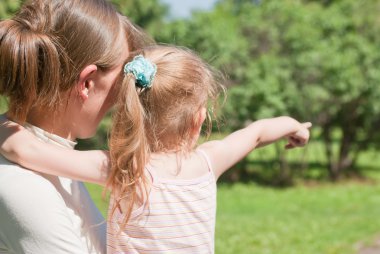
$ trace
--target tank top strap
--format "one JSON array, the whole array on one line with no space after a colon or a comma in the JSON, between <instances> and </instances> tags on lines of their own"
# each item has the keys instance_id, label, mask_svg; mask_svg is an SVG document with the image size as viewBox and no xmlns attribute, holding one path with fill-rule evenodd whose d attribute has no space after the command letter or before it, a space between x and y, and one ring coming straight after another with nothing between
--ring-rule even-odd
<instances>
[{"instance_id":1,"label":"tank top strap","mask_svg":"<svg viewBox=\"0 0 380 254\"><path fill-rule=\"evenodd\" d=\"M152 181L153 184L158 183L158 179L159 179L154 171L154 170L150 165L146 165L145 168L149 176L151 177Z\"/></svg>"},{"instance_id":2,"label":"tank top strap","mask_svg":"<svg viewBox=\"0 0 380 254\"><path fill-rule=\"evenodd\" d=\"M207 164L208 168L209 171L213 173L213 170L210 158L209 157L206 152L201 149L200 150L199 148L195 150L196 152L197 153L202 157L204 158Z\"/></svg>"}]
</instances>

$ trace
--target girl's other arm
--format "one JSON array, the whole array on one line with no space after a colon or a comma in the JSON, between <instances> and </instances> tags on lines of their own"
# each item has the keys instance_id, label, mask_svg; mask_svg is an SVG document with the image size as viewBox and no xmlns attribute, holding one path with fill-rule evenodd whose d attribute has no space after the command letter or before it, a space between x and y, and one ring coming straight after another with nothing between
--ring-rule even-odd
<instances>
[{"instance_id":1,"label":"girl's other arm","mask_svg":"<svg viewBox=\"0 0 380 254\"><path fill-rule=\"evenodd\" d=\"M0 119L0 152L5 158L26 168L34 170L42 173L61 176L82 181L105 185L110 167L109 162L109 152L96 150L92 151L77 151L46 143L39 140L32 134L23 127L16 123L5 119Z\"/></svg>"},{"instance_id":2,"label":"girl's other arm","mask_svg":"<svg viewBox=\"0 0 380 254\"><path fill-rule=\"evenodd\" d=\"M252 151L255 147L261 147L274 142L284 137L288 137L288 143L285 148L291 148L299 146L303 146L308 142L309 136L309 128L311 127L311 123L304 123L302 124L290 117L276 117L278 118L265 119L254 122L245 128L239 130L229 135L222 140L206 142L198 147L206 152L211 161L216 178L218 177Z\"/></svg>"}]
</instances>

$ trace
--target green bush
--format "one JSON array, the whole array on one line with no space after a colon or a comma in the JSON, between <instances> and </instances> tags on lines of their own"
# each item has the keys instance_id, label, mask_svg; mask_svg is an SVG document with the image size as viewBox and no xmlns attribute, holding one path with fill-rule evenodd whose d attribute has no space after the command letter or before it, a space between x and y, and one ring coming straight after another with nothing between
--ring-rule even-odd
<instances>
[{"instance_id":1,"label":"green bush","mask_svg":"<svg viewBox=\"0 0 380 254\"><path fill-rule=\"evenodd\" d=\"M0 96L0 114L4 113L7 109L7 101L5 97Z\"/></svg>"},{"instance_id":2,"label":"green bush","mask_svg":"<svg viewBox=\"0 0 380 254\"><path fill-rule=\"evenodd\" d=\"M336 1L312 1L278 0L252 1L223 0L212 11L195 13L192 19L176 21L169 24L167 29L160 30L157 38L169 42L173 42L190 47L198 51L202 56L228 75L229 97L224 113L226 120L225 131L241 127L256 119L281 115L291 115L303 121L311 121L322 129L319 137L323 142L325 155L327 159L327 171L332 179L337 179L346 174L358 174L356 161L360 153L369 147L379 143L380 135L377 131L380 117L380 71L378 67L380 60L379 48L380 42L380 23L378 17L379 1L350 0ZM338 149L334 149L333 137L335 132L339 132ZM282 161L280 152L277 157Z\"/></svg>"},{"instance_id":3,"label":"green bush","mask_svg":"<svg viewBox=\"0 0 380 254\"><path fill-rule=\"evenodd\" d=\"M2 0L0 3L0 19L4 19L9 17L17 11L23 1L17 0Z\"/></svg>"}]
</instances>

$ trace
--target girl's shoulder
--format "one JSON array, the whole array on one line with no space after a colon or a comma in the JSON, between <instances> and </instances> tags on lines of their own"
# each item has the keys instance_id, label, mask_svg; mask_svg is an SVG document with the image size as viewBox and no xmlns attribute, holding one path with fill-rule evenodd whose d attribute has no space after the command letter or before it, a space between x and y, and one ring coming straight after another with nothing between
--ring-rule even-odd
<instances>
[{"instance_id":1,"label":"girl's shoulder","mask_svg":"<svg viewBox=\"0 0 380 254\"><path fill-rule=\"evenodd\" d=\"M190 180L199 178L212 173L211 165L207 156L202 150L198 149L186 154L170 153L162 154L164 153L157 154L153 154L150 161L147 166L147 170L151 173L156 177L163 179L178 180Z\"/></svg>"}]
</instances>

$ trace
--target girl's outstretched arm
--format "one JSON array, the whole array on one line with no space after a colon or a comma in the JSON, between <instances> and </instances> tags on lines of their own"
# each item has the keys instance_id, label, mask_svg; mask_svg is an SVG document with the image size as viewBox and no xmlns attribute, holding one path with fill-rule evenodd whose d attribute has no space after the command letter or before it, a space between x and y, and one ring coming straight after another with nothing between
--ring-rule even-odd
<instances>
[{"instance_id":1,"label":"girl's outstretched arm","mask_svg":"<svg viewBox=\"0 0 380 254\"><path fill-rule=\"evenodd\" d=\"M77 180L94 183L101 185L105 185L110 167L109 162L109 153L106 151L95 150L91 151L78 151L42 142L27 130L18 124L8 120L3 117L0 120L0 152L5 158L26 168L34 170L42 173L61 176Z\"/></svg>"},{"instance_id":2,"label":"girl's outstretched arm","mask_svg":"<svg viewBox=\"0 0 380 254\"><path fill-rule=\"evenodd\" d=\"M309 128L311 127L311 123L300 123L293 118L284 116L275 118L259 120L251 124L245 128L239 130L229 135L222 140L206 142L198 147L206 152L211 161L216 178L217 178L232 166L243 158L255 148L267 145L285 137L289 138L286 147L288 149L307 144L309 137Z\"/></svg>"}]
</instances>

